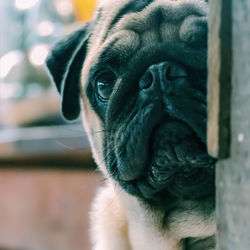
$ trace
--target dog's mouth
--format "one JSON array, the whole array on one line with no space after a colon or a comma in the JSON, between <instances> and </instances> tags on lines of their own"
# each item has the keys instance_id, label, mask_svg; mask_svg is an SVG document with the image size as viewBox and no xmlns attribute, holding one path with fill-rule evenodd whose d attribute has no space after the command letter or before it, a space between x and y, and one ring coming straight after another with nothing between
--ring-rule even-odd
<instances>
[{"instance_id":1,"label":"dog's mouth","mask_svg":"<svg viewBox=\"0 0 250 250\"><path fill-rule=\"evenodd\" d=\"M134 179L125 181L118 177L118 180L122 187L128 192L154 204L160 205L165 204L174 199L189 199L193 200L202 198L213 195L215 187L214 184L215 164L215 160L208 155L206 150L206 146L190 127L183 122L175 119L170 119L166 118L154 127L150 137L147 158L147 163L140 175Z\"/></svg>"},{"instance_id":2,"label":"dog's mouth","mask_svg":"<svg viewBox=\"0 0 250 250\"><path fill-rule=\"evenodd\" d=\"M171 121L166 121L159 125L154 132L149 155L151 155L150 163L148 167L147 180L150 186L154 189L158 191L167 189L170 194L174 196L189 199L196 199L207 195L212 191L213 187L211 184L214 180L214 160L207 153L206 146L202 141L188 125L178 120L169 120Z\"/></svg>"}]
</instances>

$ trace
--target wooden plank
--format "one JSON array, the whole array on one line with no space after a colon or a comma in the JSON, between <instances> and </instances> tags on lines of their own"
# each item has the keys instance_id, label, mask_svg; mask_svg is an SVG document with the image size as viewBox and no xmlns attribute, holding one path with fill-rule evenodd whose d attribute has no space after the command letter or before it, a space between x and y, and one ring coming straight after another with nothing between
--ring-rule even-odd
<instances>
[{"instance_id":1,"label":"wooden plank","mask_svg":"<svg viewBox=\"0 0 250 250\"><path fill-rule=\"evenodd\" d=\"M34 168L38 170L47 169L55 170L56 169L71 171L76 170L96 170L97 167L93 159L90 151L80 150L76 151L71 151L59 153L54 153L42 155L43 154L33 155L18 155L10 157L0 158L0 169L16 169L18 165L19 170L23 169L28 170L32 170Z\"/></svg>"},{"instance_id":2,"label":"wooden plank","mask_svg":"<svg viewBox=\"0 0 250 250\"><path fill-rule=\"evenodd\" d=\"M231 90L231 73L232 51L231 26L231 0L210 0L210 12L208 52L208 67L209 71L208 80L208 127L207 131L208 151L213 157L225 158L229 156L230 142L230 112Z\"/></svg>"},{"instance_id":3,"label":"wooden plank","mask_svg":"<svg viewBox=\"0 0 250 250\"><path fill-rule=\"evenodd\" d=\"M240 0L232 0L232 39L233 43L232 48L233 53L232 58L232 84L231 107L231 141L230 158L226 160L220 160L217 165L216 171L217 199L216 197L217 211L217 223L218 227L217 242L217 250L249 250L250 246L250 225L249 221L250 215L250 115L250 47L250 1ZM224 107L221 105L219 112L224 112ZM222 14L221 19L227 18L227 14Z\"/></svg>"},{"instance_id":4,"label":"wooden plank","mask_svg":"<svg viewBox=\"0 0 250 250\"><path fill-rule=\"evenodd\" d=\"M28 155L32 156L37 155L48 155L58 153L66 152L81 151L90 152L90 148L86 133L82 125L83 124L76 124L72 125L49 126L41 127L23 128L9 129L5 129L0 132L0 160L12 157L19 156Z\"/></svg>"}]
</instances>

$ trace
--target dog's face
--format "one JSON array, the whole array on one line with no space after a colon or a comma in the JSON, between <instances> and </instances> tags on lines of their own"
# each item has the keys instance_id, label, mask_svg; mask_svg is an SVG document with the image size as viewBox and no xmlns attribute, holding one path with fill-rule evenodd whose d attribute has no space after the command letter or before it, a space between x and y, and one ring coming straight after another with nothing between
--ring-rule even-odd
<instances>
[{"instance_id":1,"label":"dog's face","mask_svg":"<svg viewBox=\"0 0 250 250\"><path fill-rule=\"evenodd\" d=\"M62 96L62 111L65 117L70 120L75 119L80 113L80 98L83 103L85 125L90 139L95 159L105 175L110 176L127 192L136 196L147 204L160 206L167 209L178 199L199 200L214 195L214 159L208 156L206 148L206 120L207 114L206 99L207 15L207 7L205 1L195 0L105 0L100 2L92 21L55 47L47 63L58 89Z\"/></svg>"}]
</instances>

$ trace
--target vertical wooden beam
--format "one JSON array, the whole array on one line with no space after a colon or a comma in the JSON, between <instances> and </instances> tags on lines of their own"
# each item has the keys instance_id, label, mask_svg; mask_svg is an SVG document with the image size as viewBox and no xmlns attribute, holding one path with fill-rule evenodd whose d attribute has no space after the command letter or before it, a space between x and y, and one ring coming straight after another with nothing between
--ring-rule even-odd
<instances>
[{"instance_id":1,"label":"vertical wooden beam","mask_svg":"<svg viewBox=\"0 0 250 250\"><path fill-rule=\"evenodd\" d=\"M232 60L231 17L232 17L231 10L231 0L211 0L210 3L209 41L208 62L209 73L208 80L208 128L207 132L208 144L208 152L214 157L221 158L225 158L229 156L230 140L230 112L231 90L231 64Z\"/></svg>"},{"instance_id":2,"label":"vertical wooden beam","mask_svg":"<svg viewBox=\"0 0 250 250\"><path fill-rule=\"evenodd\" d=\"M209 49L209 78L208 99L209 111L208 134L208 149L211 154L220 158L216 167L216 207L217 227L218 231L217 236L217 250L250 250L250 14L250 1L242 0L212 0L211 5ZM232 42L232 50L228 47L223 48L223 44L228 44L226 37ZM232 39L228 36L231 32L228 29L231 25ZM230 82L229 71L232 77L230 91ZM229 136L231 132L231 144L229 144ZM224 125L229 123L229 117L232 126ZM230 158L226 159L222 159L230 154ZM231 57L232 61L226 61Z\"/></svg>"}]
</instances>

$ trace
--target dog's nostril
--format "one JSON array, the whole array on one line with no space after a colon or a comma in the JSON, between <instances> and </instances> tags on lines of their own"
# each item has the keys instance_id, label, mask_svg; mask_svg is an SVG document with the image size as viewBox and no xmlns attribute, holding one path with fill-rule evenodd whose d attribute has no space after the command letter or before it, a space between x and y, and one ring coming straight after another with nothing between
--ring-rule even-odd
<instances>
[{"instance_id":1,"label":"dog's nostril","mask_svg":"<svg viewBox=\"0 0 250 250\"><path fill-rule=\"evenodd\" d=\"M167 80L173 80L173 76L171 76L171 68L169 67L167 67L165 76Z\"/></svg>"},{"instance_id":2,"label":"dog's nostril","mask_svg":"<svg viewBox=\"0 0 250 250\"><path fill-rule=\"evenodd\" d=\"M151 91L159 91L162 84L162 86L171 81L171 82L177 79L183 78L187 78L188 74L185 68L181 65L177 63L169 61L165 61L160 63L151 65L141 77L139 81L139 89L144 93L148 92L151 93Z\"/></svg>"},{"instance_id":3,"label":"dog's nostril","mask_svg":"<svg viewBox=\"0 0 250 250\"><path fill-rule=\"evenodd\" d=\"M153 76L151 72L147 71L140 80L139 85L139 86L141 90L150 88L150 87L152 84L154 80Z\"/></svg>"}]
</instances>

